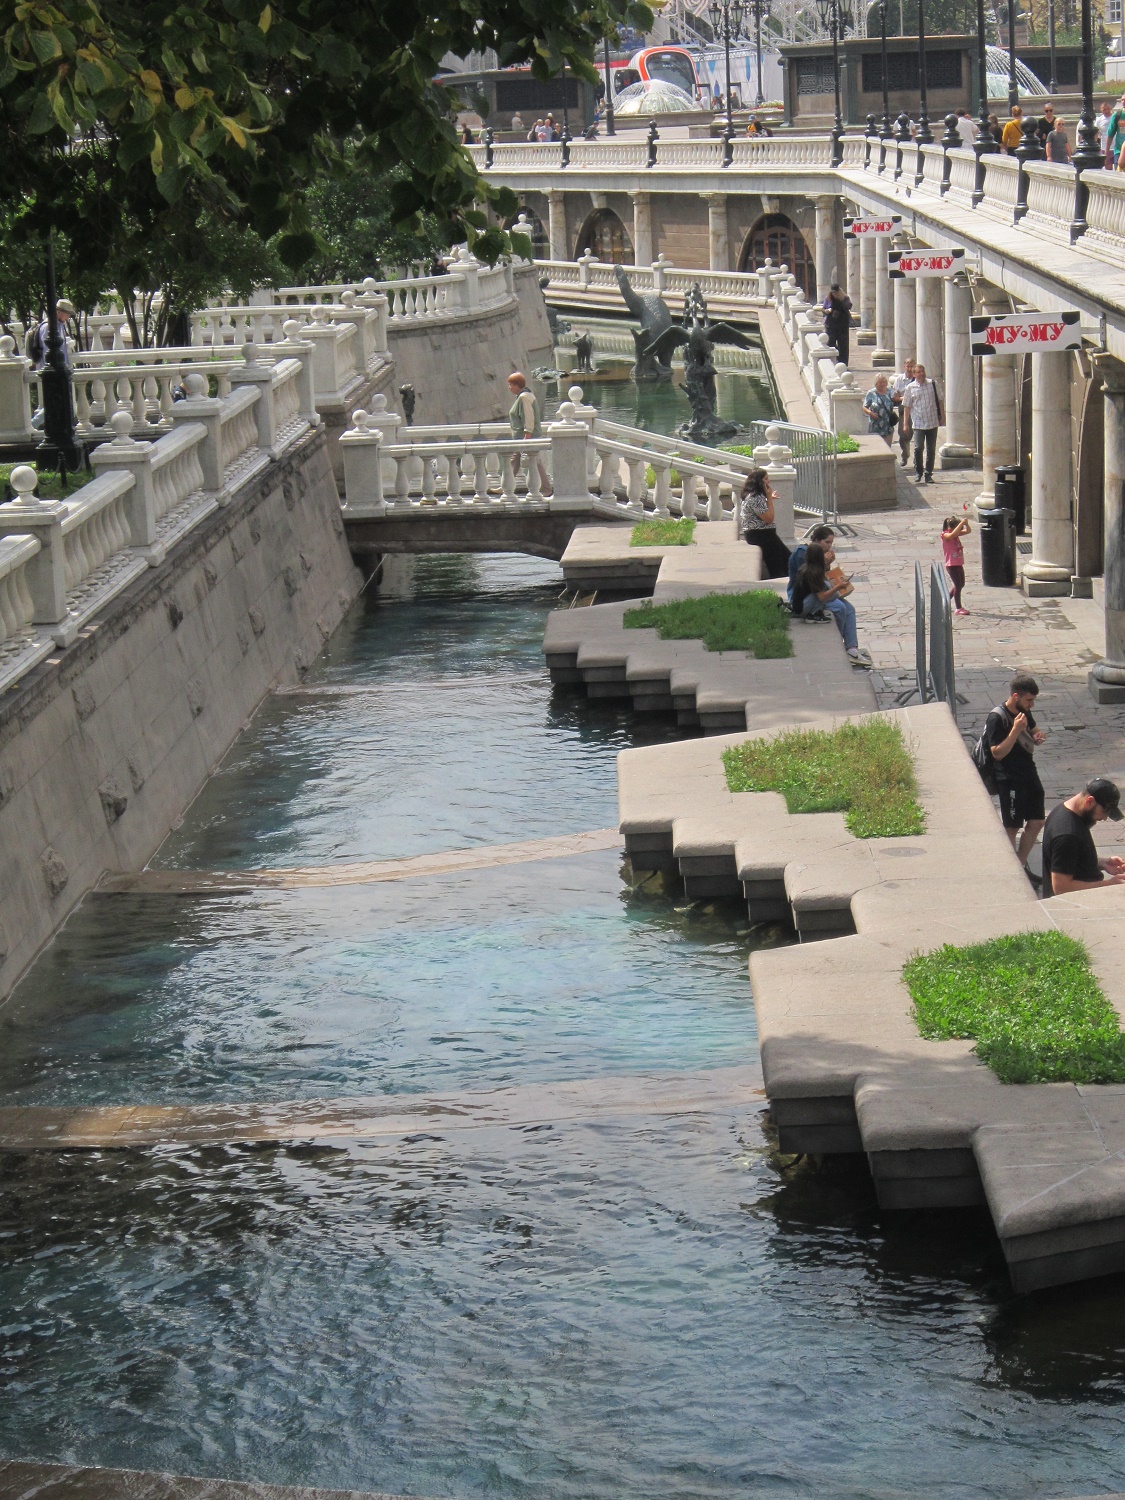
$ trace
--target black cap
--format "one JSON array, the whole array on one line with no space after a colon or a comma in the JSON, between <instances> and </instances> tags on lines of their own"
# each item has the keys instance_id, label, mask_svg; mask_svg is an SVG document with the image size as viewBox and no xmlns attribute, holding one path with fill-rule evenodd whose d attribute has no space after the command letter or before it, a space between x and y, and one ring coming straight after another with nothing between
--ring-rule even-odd
<instances>
[{"instance_id":1,"label":"black cap","mask_svg":"<svg viewBox=\"0 0 1125 1500\"><path fill-rule=\"evenodd\" d=\"M1087 783L1085 793L1093 798L1105 811L1108 818L1114 821L1120 821L1125 817L1120 808L1120 793L1116 784L1106 778L1096 777Z\"/></svg>"}]
</instances>

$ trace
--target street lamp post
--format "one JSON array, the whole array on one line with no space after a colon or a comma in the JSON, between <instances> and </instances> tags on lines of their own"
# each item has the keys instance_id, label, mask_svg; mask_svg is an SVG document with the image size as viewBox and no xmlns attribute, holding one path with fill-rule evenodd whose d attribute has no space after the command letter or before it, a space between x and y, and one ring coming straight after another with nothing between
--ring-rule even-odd
<instances>
[{"instance_id":1,"label":"street lamp post","mask_svg":"<svg viewBox=\"0 0 1125 1500\"><path fill-rule=\"evenodd\" d=\"M613 86L611 68L610 42L608 35L603 39L604 55L605 89L605 109L606 131L607 136L615 136L615 125L613 95Z\"/></svg>"},{"instance_id":2,"label":"street lamp post","mask_svg":"<svg viewBox=\"0 0 1125 1500\"><path fill-rule=\"evenodd\" d=\"M987 83L987 65L984 0L977 0L978 53L977 58L979 102L979 122L977 139L973 147L976 159L974 186L971 199L973 207L977 206L984 199L985 157L999 148L992 135L989 119Z\"/></svg>"},{"instance_id":3,"label":"street lamp post","mask_svg":"<svg viewBox=\"0 0 1125 1500\"><path fill-rule=\"evenodd\" d=\"M1008 27L1009 75L1008 98L1010 114L1018 103L1018 90L1016 68L1017 64L1016 51L1016 30L1017 8L1016 0L1008 0Z\"/></svg>"},{"instance_id":4,"label":"street lamp post","mask_svg":"<svg viewBox=\"0 0 1125 1500\"><path fill-rule=\"evenodd\" d=\"M761 108L764 103L762 59L762 24L764 16L769 14L770 0L749 0L755 24L756 70L756 107Z\"/></svg>"},{"instance_id":5,"label":"street lamp post","mask_svg":"<svg viewBox=\"0 0 1125 1500\"><path fill-rule=\"evenodd\" d=\"M924 0L918 0L918 54L920 101L919 118L916 139L919 146L934 143L928 115L928 87L924 6ZM920 185L923 179L923 159L919 151L916 175L916 185Z\"/></svg>"},{"instance_id":6,"label":"street lamp post","mask_svg":"<svg viewBox=\"0 0 1125 1500\"><path fill-rule=\"evenodd\" d=\"M743 0L712 0L709 9L709 16L713 32L717 34L722 29L724 44L726 104L725 113L726 119L725 134L728 142L733 139L734 131L733 125L730 68L730 46L732 38L737 39L741 31L743 16Z\"/></svg>"},{"instance_id":7,"label":"street lamp post","mask_svg":"<svg viewBox=\"0 0 1125 1500\"><path fill-rule=\"evenodd\" d=\"M816 0L818 14L821 24L830 31L832 42L832 59L834 82L835 119L831 138L832 142L831 167L838 167L842 160L843 125L841 107L839 56L839 42L843 29L843 20L841 10L841 0Z\"/></svg>"},{"instance_id":8,"label":"street lamp post","mask_svg":"<svg viewBox=\"0 0 1125 1500\"><path fill-rule=\"evenodd\" d=\"M1058 93L1057 72L1055 0L1048 0L1048 32L1050 63L1049 91L1052 95Z\"/></svg>"},{"instance_id":9,"label":"street lamp post","mask_svg":"<svg viewBox=\"0 0 1125 1500\"><path fill-rule=\"evenodd\" d=\"M1083 181L1083 171L1098 167L1102 160L1094 117L1093 90L1093 48L1091 0L1081 0L1081 73L1082 111L1077 132L1077 149L1073 152L1072 163L1075 173L1074 215L1070 228L1070 239L1073 244L1087 229L1086 213L1089 193L1088 185Z\"/></svg>"}]
</instances>

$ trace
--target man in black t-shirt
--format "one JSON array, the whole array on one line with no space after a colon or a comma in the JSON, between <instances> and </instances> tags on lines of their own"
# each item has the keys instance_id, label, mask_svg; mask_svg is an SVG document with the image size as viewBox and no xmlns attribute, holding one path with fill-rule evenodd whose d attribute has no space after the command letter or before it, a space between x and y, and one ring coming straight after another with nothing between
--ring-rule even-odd
<instances>
[{"instance_id":1,"label":"man in black t-shirt","mask_svg":"<svg viewBox=\"0 0 1125 1500\"><path fill-rule=\"evenodd\" d=\"M1021 861L1025 864L1045 821L1045 795L1034 761L1034 748L1044 742L1045 736L1036 726L1032 712L1039 690L1036 680L1024 674L1018 674L1011 680L1008 699L990 713L986 721L984 738L991 751L1003 825Z\"/></svg>"},{"instance_id":2,"label":"man in black t-shirt","mask_svg":"<svg viewBox=\"0 0 1125 1500\"><path fill-rule=\"evenodd\" d=\"M1084 791L1068 799L1055 808L1045 822L1043 841L1043 898L1106 884L1125 884L1125 860L1117 856L1099 857L1090 830L1093 825L1108 818L1114 821L1122 820L1119 790L1113 782L1103 778L1096 778L1088 782Z\"/></svg>"}]
</instances>

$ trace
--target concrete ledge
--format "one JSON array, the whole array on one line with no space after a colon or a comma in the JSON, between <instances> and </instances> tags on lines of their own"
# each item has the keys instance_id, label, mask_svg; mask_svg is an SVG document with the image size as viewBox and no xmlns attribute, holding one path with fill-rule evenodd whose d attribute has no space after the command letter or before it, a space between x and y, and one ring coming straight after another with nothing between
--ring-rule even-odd
<instances>
[{"instance_id":1,"label":"concrete ledge","mask_svg":"<svg viewBox=\"0 0 1125 1500\"><path fill-rule=\"evenodd\" d=\"M860 446L860 452L837 456L837 506L841 513L892 509L897 507L896 459L894 451L877 434L860 434L854 438Z\"/></svg>"}]
</instances>

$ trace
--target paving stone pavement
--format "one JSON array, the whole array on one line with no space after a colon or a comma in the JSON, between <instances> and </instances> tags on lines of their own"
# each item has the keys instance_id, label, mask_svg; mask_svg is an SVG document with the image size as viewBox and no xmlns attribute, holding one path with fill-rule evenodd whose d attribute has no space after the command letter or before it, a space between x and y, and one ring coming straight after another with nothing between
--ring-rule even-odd
<instances>
[{"instance_id":1,"label":"paving stone pavement","mask_svg":"<svg viewBox=\"0 0 1125 1500\"><path fill-rule=\"evenodd\" d=\"M1104 640L1100 606L1092 600L1027 599L1015 588L985 588L981 580L979 533L976 522L965 542L966 585L963 602L971 614L954 618L954 650L957 690L969 700L959 708L958 722L967 744L977 739L988 710L1006 697L1009 678L1017 667L1035 676L1041 689L1036 718L1048 737L1036 756L1050 806L1075 792L1094 774L1106 774L1125 788L1125 706L1097 705L1087 690L1086 674L1101 653ZM982 488L982 471L936 471L933 485L916 485L912 470L898 469L899 510L846 517L852 535L841 536L836 549L842 567L854 579L860 641L874 661L874 683L880 705L889 707L915 680L914 561L922 561L928 589L929 562L941 562L940 527L945 514L962 514ZM1124 823L1098 825L1099 846L1125 845Z\"/></svg>"}]
</instances>

